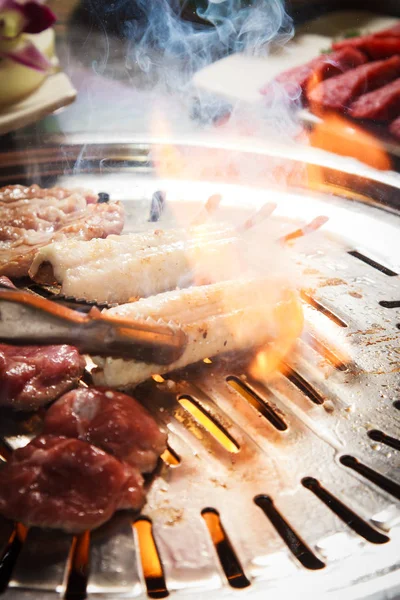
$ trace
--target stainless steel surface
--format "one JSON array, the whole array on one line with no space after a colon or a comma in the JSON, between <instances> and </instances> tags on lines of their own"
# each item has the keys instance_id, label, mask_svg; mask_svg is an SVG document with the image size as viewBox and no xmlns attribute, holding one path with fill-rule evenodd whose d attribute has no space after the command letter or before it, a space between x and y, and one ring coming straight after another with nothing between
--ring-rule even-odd
<instances>
[{"instance_id":1,"label":"stainless steel surface","mask_svg":"<svg viewBox=\"0 0 400 600\"><path fill-rule=\"evenodd\" d=\"M172 597L219 598L232 596L253 598L393 598L400 592L400 569L398 550L400 541L399 384L400 356L399 340L400 262L399 214L363 202L351 202L336 195L298 189L271 190L263 186L233 185L205 179L155 179L142 146L142 165L126 156L126 168L110 167L91 175L77 169L66 175L52 171L52 177L62 185L84 185L110 193L126 202L129 230L145 228L153 192L162 188L168 200L160 225L187 222L213 192L223 196L217 218L238 223L267 201L277 202L277 210L266 225L266 233L286 233L321 213L331 218L322 230L295 243L296 269L306 288L306 331L287 361L287 368L270 380L248 374L248 356L241 361L220 360L202 364L159 382L152 380L137 388L137 394L159 420L168 426L170 447L179 458L179 465L163 465L153 482L143 514L151 520L166 587ZM4 598L53 598L87 582L88 598L146 597L146 581L131 515L123 513L92 535L90 557L79 578L73 567L77 552L70 552L71 539L61 534L30 531L18 554ZM191 399L235 442L230 451L179 402L181 398ZM201 511L208 508L217 510L231 549L224 545L214 546ZM24 444L40 424L36 419L19 424L23 434L4 432L4 441L14 448ZM231 550L250 585L242 590L233 590L236 581L244 581L240 572L233 573L218 559Z\"/></svg>"}]
</instances>

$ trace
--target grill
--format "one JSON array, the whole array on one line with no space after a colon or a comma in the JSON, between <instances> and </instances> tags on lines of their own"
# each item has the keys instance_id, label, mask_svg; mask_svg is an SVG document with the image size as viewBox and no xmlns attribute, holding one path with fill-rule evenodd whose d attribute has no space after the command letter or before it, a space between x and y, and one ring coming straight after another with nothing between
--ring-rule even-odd
<instances>
[{"instance_id":1,"label":"grill","mask_svg":"<svg viewBox=\"0 0 400 600\"><path fill-rule=\"evenodd\" d=\"M300 185L267 193L279 205L272 218L276 229L285 235L309 218L322 214L331 217L324 229L296 242L297 269L307 283L303 298L307 323L304 335L273 380L255 379L248 371L249 357L207 360L184 371L148 381L137 388L137 395L169 432L169 448L150 487L147 503L140 516L122 512L100 530L77 537L0 522L0 584L4 598L137 598L193 595L196 599L225 597L276 598L295 593L297 597L392 598L400 591L398 548L400 538L399 395L400 263L399 217L394 208L379 206L382 198L396 198L398 190L373 173L348 172L323 164L320 171L335 193L302 190ZM166 199L160 227L193 216L211 193L220 192L224 199L217 216L238 223L267 200L263 181L255 176L252 186L222 183L217 177L190 181L175 179L156 180L149 157L150 145L92 146L71 146L68 161L54 150L8 155L13 164L0 166L0 179L13 175L13 181L34 178L39 184L86 185L124 199L130 230L146 227L153 193L161 188ZM1 426L3 453L25 444L40 427L40 414L23 420L4 416ZM76 164L83 147L89 159ZM331 185L335 177L346 181L346 186ZM374 193L363 201L366 188Z\"/></svg>"}]
</instances>

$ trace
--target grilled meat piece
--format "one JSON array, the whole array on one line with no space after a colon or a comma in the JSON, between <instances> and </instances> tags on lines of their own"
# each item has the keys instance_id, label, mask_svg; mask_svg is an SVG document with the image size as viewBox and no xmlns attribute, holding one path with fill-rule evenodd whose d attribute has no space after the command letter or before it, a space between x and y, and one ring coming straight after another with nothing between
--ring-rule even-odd
<instances>
[{"instance_id":1,"label":"grilled meat piece","mask_svg":"<svg viewBox=\"0 0 400 600\"><path fill-rule=\"evenodd\" d=\"M78 533L98 527L111 518L117 509L139 509L144 501L143 479L136 469L120 462L100 449L80 440L51 436L40 436L24 447L15 451L8 462L0 468L0 513L11 519L19 521L27 525L62 529L71 533Z\"/></svg>"},{"instance_id":2,"label":"grilled meat piece","mask_svg":"<svg viewBox=\"0 0 400 600\"><path fill-rule=\"evenodd\" d=\"M123 226L123 207L117 203L96 204L96 195L80 190L68 190L57 188L47 190L34 186L27 188L20 186L10 186L0 189L0 274L12 277L22 277L27 275L31 263L39 248L56 240L63 240L70 237L87 240L97 237L104 237L113 233L121 233Z\"/></svg>"},{"instance_id":3,"label":"grilled meat piece","mask_svg":"<svg viewBox=\"0 0 400 600\"><path fill-rule=\"evenodd\" d=\"M68 345L46 346L23 346L19 347L0 344L0 406L9 406L17 410L30 410L35 409L53 400L63 393L72 388L82 375L85 367L85 362L76 349Z\"/></svg>"},{"instance_id":4,"label":"grilled meat piece","mask_svg":"<svg viewBox=\"0 0 400 600\"><path fill-rule=\"evenodd\" d=\"M0 276L0 286L12 289L16 289L16 287L8 277L4 276Z\"/></svg>"},{"instance_id":5,"label":"grilled meat piece","mask_svg":"<svg viewBox=\"0 0 400 600\"><path fill-rule=\"evenodd\" d=\"M373 34L352 38L345 39L334 43L332 46L334 50L338 51L346 49L356 49L361 51L367 55L370 59L379 59L388 58L394 55L400 54L400 28L398 24L393 27Z\"/></svg>"},{"instance_id":6,"label":"grilled meat piece","mask_svg":"<svg viewBox=\"0 0 400 600\"><path fill-rule=\"evenodd\" d=\"M43 433L81 439L100 448L144 472L151 472L155 468L158 458L166 448L167 434L160 430L153 418L142 405L133 398L124 394L104 388L91 387L72 390L57 400L47 411L44 423Z\"/></svg>"},{"instance_id":7,"label":"grilled meat piece","mask_svg":"<svg viewBox=\"0 0 400 600\"><path fill-rule=\"evenodd\" d=\"M62 293L71 297L99 302L116 303L128 302L132 298L145 297L179 287L184 287L193 282L212 281L229 278L238 262L234 257L241 239L233 229L225 226L206 226L202 225L185 230L156 231L118 236L112 236L104 240L95 239L89 242L70 240L55 243L41 249L32 264L30 271L31 277L42 283L56 280L62 287Z\"/></svg>"},{"instance_id":8,"label":"grilled meat piece","mask_svg":"<svg viewBox=\"0 0 400 600\"><path fill-rule=\"evenodd\" d=\"M400 78L372 92L363 95L351 105L349 112L350 116L357 119L372 119L378 121L389 121L394 119L400 115Z\"/></svg>"},{"instance_id":9,"label":"grilled meat piece","mask_svg":"<svg viewBox=\"0 0 400 600\"><path fill-rule=\"evenodd\" d=\"M92 372L96 384L122 388L129 388L153 375L167 372L228 351L244 350L283 338L291 339L293 343L301 332L303 324L303 313L296 294L284 288L283 284L270 278L260 279L251 278L195 287L184 290L168 292L110 309L107 313L125 318L150 315L177 323L187 335L188 341L186 349L179 360L169 365L154 365L128 360L94 357L94 361L101 368Z\"/></svg>"},{"instance_id":10,"label":"grilled meat piece","mask_svg":"<svg viewBox=\"0 0 400 600\"><path fill-rule=\"evenodd\" d=\"M309 92L319 83L334 76L347 71L365 63L367 59L364 54L356 49L350 48L345 48L342 50L320 56L303 65L294 67L278 75L275 79L276 82L284 86L290 93L296 85L301 89L303 99L306 99ZM261 90L261 94L267 94L272 85L270 83Z\"/></svg>"},{"instance_id":11,"label":"grilled meat piece","mask_svg":"<svg viewBox=\"0 0 400 600\"><path fill-rule=\"evenodd\" d=\"M309 94L309 100L313 109L328 110L347 110L353 101L360 96L383 86L400 76L400 56L395 56L386 60L373 62L362 65L345 73L332 78L317 85Z\"/></svg>"}]
</instances>

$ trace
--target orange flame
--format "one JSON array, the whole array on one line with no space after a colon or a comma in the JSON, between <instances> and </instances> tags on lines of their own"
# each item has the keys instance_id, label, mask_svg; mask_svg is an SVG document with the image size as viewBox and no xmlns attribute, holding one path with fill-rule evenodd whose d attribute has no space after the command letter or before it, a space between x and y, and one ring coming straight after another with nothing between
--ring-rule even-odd
<instances>
[{"instance_id":1,"label":"orange flame","mask_svg":"<svg viewBox=\"0 0 400 600\"><path fill-rule=\"evenodd\" d=\"M250 365L249 370L250 375L257 379L269 379L282 364L284 359L290 352L299 336L301 335L304 324L304 317L302 307L295 292L288 292L289 298L288 302L277 304L274 311L274 323L277 329L278 334L275 341L269 344L258 352Z\"/></svg>"}]
</instances>

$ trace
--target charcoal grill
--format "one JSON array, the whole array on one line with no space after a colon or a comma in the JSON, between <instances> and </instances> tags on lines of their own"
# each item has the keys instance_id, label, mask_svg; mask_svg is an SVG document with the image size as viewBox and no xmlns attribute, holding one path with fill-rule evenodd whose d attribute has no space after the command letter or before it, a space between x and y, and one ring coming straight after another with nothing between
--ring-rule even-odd
<instances>
[{"instance_id":1,"label":"charcoal grill","mask_svg":"<svg viewBox=\"0 0 400 600\"><path fill-rule=\"evenodd\" d=\"M6 155L8 163L0 166L0 180L85 185L124 200L128 216L127 230L146 228L153 192L162 189L166 200L159 226L191 218L211 193L222 193L223 201L217 217L237 222L270 199L279 205L271 220L283 235L320 213L331 218L323 230L295 242L297 269L304 279L305 334L272 381L248 372L248 357L206 361L181 373L155 378L137 388L137 394L169 432L169 447L140 516L122 512L98 531L76 538L62 533L22 529L2 520L0 580L4 600L65 597L103 599L159 597L225 598L393 598L400 594L400 472L399 467L400 371L400 219L395 207L400 193L395 180L351 162L348 170L323 161L319 165L325 191L304 188L304 164L292 156L289 176L298 187L268 188L263 169L254 169L251 184L230 183L224 183L220 173L188 181L181 178L156 180L149 155L152 144L98 144L91 142L83 147L77 140L61 152L57 146ZM17 421L2 419L3 450L23 446L40 426L39 416ZM261 154L242 148L235 155L256 164ZM263 152L269 166L280 157Z\"/></svg>"}]
</instances>

